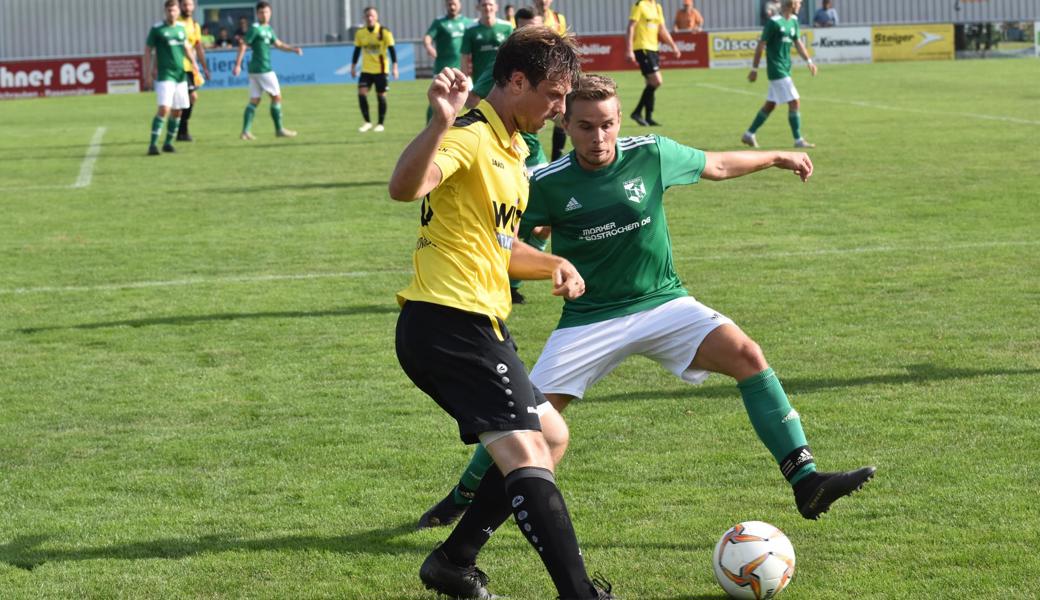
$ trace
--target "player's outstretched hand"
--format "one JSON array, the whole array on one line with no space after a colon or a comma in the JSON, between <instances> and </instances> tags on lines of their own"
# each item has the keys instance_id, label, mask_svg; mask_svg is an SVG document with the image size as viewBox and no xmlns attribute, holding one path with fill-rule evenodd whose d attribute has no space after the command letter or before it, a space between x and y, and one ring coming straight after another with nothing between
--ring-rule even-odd
<instances>
[{"instance_id":1,"label":"player's outstretched hand","mask_svg":"<svg viewBox=\"0 0 1040 600\"><path fill-rule=\"evenodd\" d=\"M585 293L585 282L572 263L561 258L561 261L553 272L553 295L562 296L569 300L574 300L581 296Z\"/></svg>"},{"instance_id":2,"label":"player's outstretched hand","mask_svg":"<svg viewBox=\"0 0 1040 600\"><path fill-rule=\"evenodd\" d=\"M790 170L800 177L800 178L805 183L812 175L814 168L811 159L807 154L798 152L781 152L779 155L779 162L776 167L783 169Z\"/></svg>"},{"instance_id":3,"label":"player's outstretched hand","mask_svg":"<svg viewBox=\"0 0 1040 600\"><path fill-rule=\"evenodd\" d=\"M754 70L749 71L748 76L748 81L754 83L757 79L757 70L752 69Z\"/></svg>"},{"instance_id":4,"label":"player's outstretched hand","mask_svg":"<svg viewBox=\"0 0 1040 600\"><path fill-rule=\"evenodd\" d=\"M464 106L469 93L469 84L466 76L461 70L449 67L444 69L435 76L428 91L428 97L435 119L439 118L446 123L452 123L456 115Z\"/></svg>"},{"instance_id":5,"label":"player's outstretched hand","mask_svg":"<svg viewBox=\"0 0 1040 600\"><path fill-rule=\"evenodd\" d=\"M817 75L818 69L817 65L813 62L814 63L809 63L808 67L812 76L814 77Z\"/></svg>"}]
</instances>

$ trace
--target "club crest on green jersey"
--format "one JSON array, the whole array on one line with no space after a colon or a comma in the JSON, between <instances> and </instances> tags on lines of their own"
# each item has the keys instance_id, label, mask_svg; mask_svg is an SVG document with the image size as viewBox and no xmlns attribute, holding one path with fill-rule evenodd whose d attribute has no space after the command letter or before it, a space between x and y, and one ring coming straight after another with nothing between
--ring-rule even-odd
<instances>
[{"instance_id":1,"label":"club crest on green jersey","mask_svg":"<svg viewBox=\"0 0 1040 600\"><path fill-rule=\"evenodd\" d=\"M623 185L627 200L639 204L646 195L646 189L642 178L640 177L631 180L625 181Z\"/></svg>"}]
</instances>

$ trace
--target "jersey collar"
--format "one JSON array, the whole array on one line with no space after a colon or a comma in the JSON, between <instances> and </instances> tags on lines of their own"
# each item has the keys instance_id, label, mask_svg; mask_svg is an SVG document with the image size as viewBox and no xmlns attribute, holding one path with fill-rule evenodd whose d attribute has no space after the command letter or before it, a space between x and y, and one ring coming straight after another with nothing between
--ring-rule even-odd
<instances>
[{"instance_id":1,"label":"jersey collar","mask_svg":"<svg viewBox=\"0 0 1040 600\"><path fill-rule=\"evenodd\" d=\"M504 148L514 148L516 144L514 137L509 134L502 120L490 103L485 100L481 100L477 107L486 118L499 144Z\"/></svg>"}]
</instances>

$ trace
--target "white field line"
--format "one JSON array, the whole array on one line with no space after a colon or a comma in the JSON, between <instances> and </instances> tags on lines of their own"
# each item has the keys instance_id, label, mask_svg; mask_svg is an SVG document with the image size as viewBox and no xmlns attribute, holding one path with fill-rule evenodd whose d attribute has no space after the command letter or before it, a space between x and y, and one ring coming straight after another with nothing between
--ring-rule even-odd
<instances>
[{"instance_id":1,"label":"white field line","mask_svg":"<svg viewBox=\"0 0 1040 600\"><path fill-rule=\"evenodd\" d=\"M892 106L870 102L823 98L814 96L807 99L814 101L834 103L875 109L933 115L955 116L981 120L998 121L1028 125L1040 125L1040 121L997 115L955 111L944 111ZM697 83L696 86L730 93L755 96L762 96L762 92L754 92L706 83Z\"/></svg>"},{"instance_id":2,"label":"white field line","mask_svg":"<svg viewBox=\"0 0 1040 600\"><path fill-rule=\"evenodd\" d=\"M107 130L107 127L98 127L94 134L88 147L80 169L79 175L75 183L69 187L76 189L88 187L92 179L94 167L101 150L101 142L103 137Z\"/></svg>"},{"instance_id":3,"label":"white field line","mask_svg":"<svg viewBox=\"0 0 1040 600\"><path fill-rule=\"evenodd\" d=\"M365 271L276 275L251 275L204 278L191 278L162 281L148 281L77 286L49 286L0 289L0 295L110 291L130 289L173 287L235 283L254 283L305 280L348 278L362 278L386 275L403 275L413 273L410 269L395 270ZM754 259L776 259L799 257L865 254L870 253L923 252L940 253L967 249L1013 247L1027 247L1040 245L1039 241L999 241L921 246L882 246L779 252L754 252L750 253L735 251L731 254L684 257L684 261L724 261Z\"/></svg>"}]
</instances>

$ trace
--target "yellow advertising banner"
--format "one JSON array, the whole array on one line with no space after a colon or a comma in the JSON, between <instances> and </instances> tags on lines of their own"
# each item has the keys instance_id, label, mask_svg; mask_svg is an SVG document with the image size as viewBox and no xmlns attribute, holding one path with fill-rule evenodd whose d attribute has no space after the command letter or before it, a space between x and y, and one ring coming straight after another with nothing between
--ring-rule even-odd
<instances>
[{"instance_id":1,"label":"yellow advertising banner","mask_svg":"<svg viewBox=\"0 0 1040 600\"><path fill-rule=\"evenodd\" d=\"M955 55L954 38L954 26L950 24L922 24L918 25L873 26L872 43L873 58L874 62L896 61L953 60Z\"/></svg>"},{"instance_id":2,"label":"yellow advertising banner","mask_svg":"<svg viewBox=\"0 0 1040 600\"><path fill-rule=\"evenodd\" d=\"M734 31L730 32L709 33L709 63L712 68L727 67L749 67L753 61L754 53L761 35L761 31ZM812 56L813 30L801 30L801 38L806 47L807 52ZM803 63L793 45L791 52L794 65ZM765 59L763 55L762 66L764 67Z\"/></svg>"}]
</instances>

